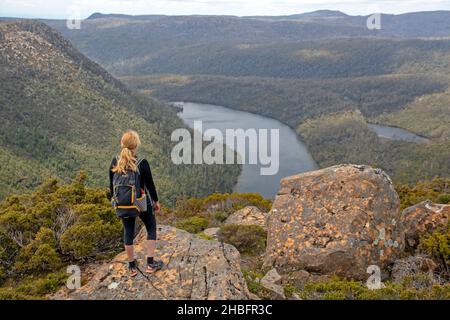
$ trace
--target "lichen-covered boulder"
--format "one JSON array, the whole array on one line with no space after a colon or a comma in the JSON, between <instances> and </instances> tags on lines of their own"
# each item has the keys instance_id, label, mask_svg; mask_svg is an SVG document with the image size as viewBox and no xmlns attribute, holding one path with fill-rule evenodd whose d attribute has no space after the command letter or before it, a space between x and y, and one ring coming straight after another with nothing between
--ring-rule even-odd
<instances>
[{"instance_id":1,"label":"lichen-covered boulder","mask_svg":"<svg viewBox=\"0 0 450 320\"><path fill-rule=\"evenodd\" d=\"M368 278L367 269L370 265L376 265L382 268L393 262L404 249L404 234L400 223L399 198L389 177L381 170L359 165L340 165L320 170L305 173L283 179L280 188L268 217L267 225L268 235L264 266L272 266L283 272L303 270L325 274L332 274L359 279Z\"/></svg>"},{"instance_id":2,"label":"lichen-covered boulder","mask_svg":"<svg viewBox=\"0 0 450 320\"><path fill-rule=\"evenodd\" d=\"M245 300L251 297L240 269L240 254L233 246L213 241L205 240L187 232L168 226L159 226L156 256L165 263L165 268L151 275L145 274L145 262L144 233L138 235L135 248L138 262L141 262L138 275L134 278L130 277L127 269L126 254L122 253L110 262L97 266L94 275L87 284L76 290L70 291L63 289L51 298L55 299L134 300L159 299L212 299Z\"/></svg>"},{"instance_id":3,"label":"lichen-covered boulder","mask_svg":"<svg viewBox=\"0 0 450 320\"><path fill-rule=\"evenodd\" d=\"M405 234L406 245L413 249L418 245L419 237L421 233L434 231L438 226L447 224L450 214L450 205L435 204L428 200L405 209L402 213L402 222Z\"/></svg>"},{"instance_id":4,"label":"lichen-covered boulder","mask_svg":"<svg viewBox=\"0 0 450 320\"><path fill-rule=\"evenodd\" d=\"M266 213L263 213L261 210L254 206L248 206L231 214L224 223L225 224L251 225L256 225L261 227L265 229L266 227Z\"/></svg>"}]
</instances>

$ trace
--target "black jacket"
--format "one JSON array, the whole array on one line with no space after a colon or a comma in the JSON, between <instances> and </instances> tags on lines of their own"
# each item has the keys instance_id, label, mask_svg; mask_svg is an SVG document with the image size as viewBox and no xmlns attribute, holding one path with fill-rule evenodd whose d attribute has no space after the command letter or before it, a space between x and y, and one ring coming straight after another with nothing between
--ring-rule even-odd
<instances>
[{"instance_id":1,"label":"black jacket","mask_svg":"<svg viewBox=\"0 0 450 320\"><path fill-rule=\"evenodd\" d=\"M145 186L145 190L149 193L150 198L155 202L159 201L155 185L153 179L149 163L145 158L139 164L140 180L141 178L140 185ZM114 157L111 163L109 171L110 184L110 188L111 196L113 193L113 180L114 174L112 171L113 167L117 165L117 159L118 158Z\"/></svg>"}]
</instances>

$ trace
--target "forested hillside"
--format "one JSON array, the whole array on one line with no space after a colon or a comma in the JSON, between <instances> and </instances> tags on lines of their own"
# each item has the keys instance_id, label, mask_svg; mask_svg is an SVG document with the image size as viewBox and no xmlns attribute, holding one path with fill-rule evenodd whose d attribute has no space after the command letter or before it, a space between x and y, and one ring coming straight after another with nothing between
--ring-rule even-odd
<instances>
[{"instance_id":1,"label":"forested hillside","mask_svg":"<svg viewBox=\"0 0 450 320\"><path fill-rule=\"evenodd\" d=\"M373 117L401 110L417 98L426 94L438 93L446 90L448 86L446 79L427 75L401 74L390 75L314 80L269 78L265 77L187 76L180 75L130 76L120 77L124 82L143 93L151 94L165 100L182 101L191 101L221 105L263 115L280 120L294 128L299 122L324 114L341 111L354 110L359 110L367 117Z\"/></svg>"},{"instance_id":2,"label":"forested hillside","mask_svg":"<svg viewBox=\"0 0 450 320\"><path fill-rule=\"evenodd\" d=\"M170 135L175 128L184 127L171 109L159 102L133 93L98 65L85 57L58 33L41 23L25 21L21 22L4 22L0 24L0 115L2 119L0 147L0 199L11 193L26 192L50 176L55 176L67 180L73 177L79 169L85 169L89 174L90 185L107 187L107 172L111 158L118 152L119 139L124 130L131 128L140 132L143 143L140 154L149 159L163 202L173 201L175 196L208 194L216 190L231 190L239 173L239 167L229 166L194 166L186 167L173 165L170 159L171 144Z\"/></svg>"},{"instance_id":3,"label":"forested hillside","mask_svg":"<svg viewBox=\"0 0 450 320\"><path fill-rule=\"evenodd\" d=\"M115 63L111 65L111 70L117 75L136 75L162 73L201 75L199 74L234 76L252 76L286 78L339 78L356 77L387 74L396 72L401 73L412 65L416 67L431 64L438 66L448 65L448 58L450 54L450 40L403 40L381 39L348 39L293 42L284 42L273 39L273 43L229 43L225 42L198 44L168 49L160 53L153 54L150 58L142 60L138 58L126 63Z\"/></svg>"}]
</instances>

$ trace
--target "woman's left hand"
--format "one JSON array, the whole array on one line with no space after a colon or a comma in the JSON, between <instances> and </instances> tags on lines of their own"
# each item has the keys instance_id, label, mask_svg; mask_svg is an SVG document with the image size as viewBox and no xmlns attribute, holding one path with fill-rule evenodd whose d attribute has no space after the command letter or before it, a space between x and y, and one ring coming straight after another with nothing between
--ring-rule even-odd
<instances>
[{"instance_id":1,"label":"woman's left hand","mask_svg":"<svg viewBox=\"0 0 450 320\"><path fill-rule=\"evenodd\" d=\"M155 212L155 213L159 214L161 210L161 206L160 206L159 202L155 202L153 205L153 209Z\"/></svg>"}]
</instances>

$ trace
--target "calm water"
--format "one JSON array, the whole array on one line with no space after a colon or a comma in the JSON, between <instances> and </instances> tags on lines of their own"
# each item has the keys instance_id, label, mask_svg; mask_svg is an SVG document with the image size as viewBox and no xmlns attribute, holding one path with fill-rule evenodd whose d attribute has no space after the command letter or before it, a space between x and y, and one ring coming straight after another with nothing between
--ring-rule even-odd
<instances>
[{"instance_id":1,"label":"calm water","mask_svg":"<svg viewBox=\"0 0 450 320\"><path fill-rule=\"evenodd\" d=\"M298 138L295 132L287 126L276 120L250 113L235 110L219 106L194 103L181 102L173 103L184 109L178 115L186 124L192 128L195 120L201 120L203 123L203 131L212 128L219 129L224 135L225 129L279 129L280 138L279 155L279 170L277 175L267 176L260 175L260 164L255 165L245 164L244 163L242 173L234 190L238 192L260 192L264 197L273 198L279 189L279 185L280 179L289 176L303 172L317 169L318 167L306 147ZM232 148L235 146L228 145Z\"/></svg>"},{"instance_id":2,"label":"calm water","mask_svg":"<svg viewBox=\"0 0 450 320\"><path fill-rule=\"evenodd\" d=\"M427 138L421 137L409 131L400 128L382 125L372 124L368 124L368 127L378 135L379 137L388 139L419 143L425 143L430 141Z\"/></svg>"}]
</instances>

